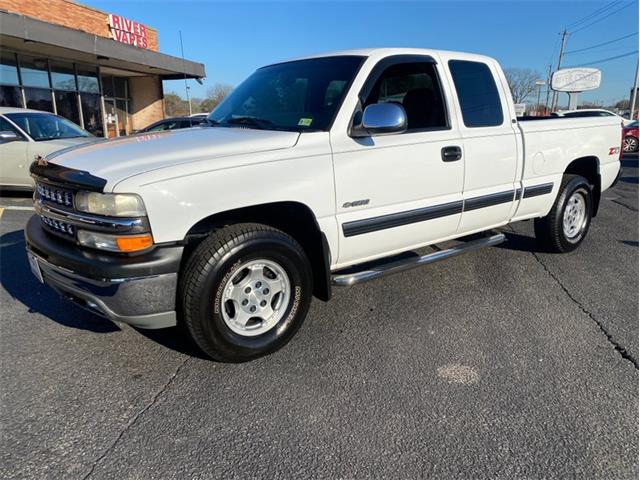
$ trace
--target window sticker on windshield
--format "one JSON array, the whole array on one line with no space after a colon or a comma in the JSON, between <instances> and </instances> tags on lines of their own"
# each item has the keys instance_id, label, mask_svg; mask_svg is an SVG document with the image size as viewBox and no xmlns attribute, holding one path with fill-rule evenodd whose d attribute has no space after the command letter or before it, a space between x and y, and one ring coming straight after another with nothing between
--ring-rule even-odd
<instances>
[{"instance_id":1,"label":"window sticker on windshield","mask_svg":"<svg viewBox=\"0 0 640 480\"><path fill-rule=\"evenodd\" d=\"M311 125L312 123L312 119L310 118L300 118L299 123L298 121L298 126L305 126L307 127Z\"/></svg>"}]
</instances>

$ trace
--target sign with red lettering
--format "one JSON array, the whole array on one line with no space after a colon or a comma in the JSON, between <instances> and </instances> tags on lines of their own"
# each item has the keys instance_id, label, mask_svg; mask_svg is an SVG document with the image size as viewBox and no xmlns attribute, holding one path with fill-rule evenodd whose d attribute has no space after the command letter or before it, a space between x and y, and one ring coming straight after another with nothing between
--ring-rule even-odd
<instances>
[{"instance_id":1,"label":"sign with red lettering","mask_svg":"<svg viewBox=\"0 0 640 480\"><path fill-rule=\"evenodd\" d=\"M111 38L117 41L142 48L148 48L147 30L145 26L137 22L121 17L117 15L109 14L108 21Z\"/></svg>"}]
</instances>

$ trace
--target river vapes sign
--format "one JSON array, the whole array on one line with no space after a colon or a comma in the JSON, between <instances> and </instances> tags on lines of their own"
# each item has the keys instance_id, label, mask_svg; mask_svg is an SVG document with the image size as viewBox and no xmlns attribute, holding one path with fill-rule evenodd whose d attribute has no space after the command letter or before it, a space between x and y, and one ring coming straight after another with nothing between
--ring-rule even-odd
<instances>
[{"instance_id":1,"label":"river vapes sign","mask_svg":"<svg viewBox=\"0 0 640 480\"><path fill-rule=\"evenodd\" d=\"M147 30L145 26L137 22L113 14L109 14L108 19L110 37L117 41L142 48L148 48Z\"/></svg>"}]
</instances>

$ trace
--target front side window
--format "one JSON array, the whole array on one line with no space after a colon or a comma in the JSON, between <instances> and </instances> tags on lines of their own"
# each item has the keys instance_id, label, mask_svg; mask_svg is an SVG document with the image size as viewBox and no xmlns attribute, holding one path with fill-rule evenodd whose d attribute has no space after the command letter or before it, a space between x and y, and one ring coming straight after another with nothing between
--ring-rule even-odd
<instances>
[{"instance_id":1,"label":"front side window","mask_svg":"<svg viewBox=\"0 0 640 480\"><path fill-rule=\"evenodd\" d=\"M14 133L18 136L22 138L23 138L23 136L13 125L4 118L0 116L0 131L9 131Z\"/></svg>"},{"instance_id":2,"label":"front side window","mask_svg":"<svg viewBox=\"0 0 640 480\"><path fill-rule=\"evenodd\" d=\"M240 85L222 102L212 112L208 118L210 123L220 126L295 131L307 131L328 130L348 88L360 67L364 58L357 56L338 56L309 59L272 65L259 69Z\"/></svg>"},{"instance_id":3,"label":"front side window","mask_svg":"<svg viewBox=\"0 0 640 480\"><path fill-rule=\"evenodd\" d=\"M450 60L449 67L457 93L465 126L470 127L485 127L503 125L503 113L499 93L493 76L488 66L480 62L470 61Z\"/></svg>"},{"instance_id":4,"label":"front side window","mask_svg":"<svg viewBox=\"0 0 640 480\"><path fill-rule=\"evenodd\" d=\"M38 141L44 141L64 138L87 137L92 135L64 118L55 115L24 112L26 113L11 113L5 114L9 119L30 135L33 140Z\"/></svg>"},{"instance_id":5,"label":"front side window","mask_svg":"<svg viewBox=\"0 0 640 480\"><path fill-rule=\"evenodd\" d=\"M407 131L444 128L448 126L439 80L433 63L425 62L401 63L393 65L384 70L374 85L365 102L364 107L376 103L399 103L404 109L407 116Z\"/></svg>"}]
</instances>

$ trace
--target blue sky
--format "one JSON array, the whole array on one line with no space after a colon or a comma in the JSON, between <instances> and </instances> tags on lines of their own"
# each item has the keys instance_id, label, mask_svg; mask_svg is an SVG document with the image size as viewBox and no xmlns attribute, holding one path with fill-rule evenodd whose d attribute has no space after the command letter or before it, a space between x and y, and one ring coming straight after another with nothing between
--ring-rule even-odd
<instances>
[{"instance_id":1,"label":"blue sky","mask_svg":"<svg viewBox=\"0 0 640 480\"><path fill-rule=\"evenodd\" d=\"M237 0L233 2L181 0L112 1L82 0L85 4L144 23L158 30L160 52L180 56L179 30L182 30L186 58L205 63L207 78L202 87L194 81L189 82L193 96L204 96L207 88L217 83L237 84L259 66L292 57L332 50L366 47L416 47L466 51L486 54L497 58L504 67L533 68L544 76L549 63L557 64L560 30L602 8L603 12L573 27L567 43L567 51L585 48L638 32L638 2L622 0L590 1L462 1L376 2L354 1L270 1L250 2ZM628 97L637 63L637 53L620 59L593 65L603 71L600 89L582 94L580 100L602 101L606 104ZM566 55L563 66L579 65L639 50L637 35L604 46ZM184 82L165 82L165 92L173 91L184 96ZM590 26L589 22L610 15Z\"/></svg>"}]
</instances>

